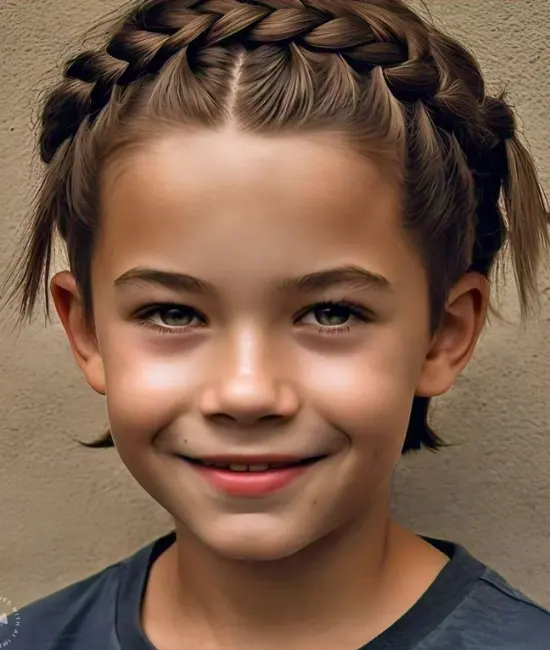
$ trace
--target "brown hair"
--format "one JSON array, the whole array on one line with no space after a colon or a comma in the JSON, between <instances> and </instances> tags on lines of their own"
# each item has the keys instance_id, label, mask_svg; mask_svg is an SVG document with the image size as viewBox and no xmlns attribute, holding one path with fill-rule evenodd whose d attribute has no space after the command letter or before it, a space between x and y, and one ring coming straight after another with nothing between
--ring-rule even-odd
<instances>
[{"instance_id":1,"label":"brown hair","mask_svg":"<svg viewBox=\"0 0 550 650\"><path fill-rule=\"evenodd\" d=\"M182 124L213 129L231 123L244 130L275 134L290 130L331 130L345 136L354 148L391 160L403 194L403 226L418 247L428 271L432 324L437 329L450 287L469 269L488 276L504 261L500 251L510 249L523 316L537 299L538 260L550 250L547 207L532 158L518 138L514 113L503 97L489 97L477 62L463 46L420 17L401 0L147 0L126 6L112 20L104 47L85 51L66 62L63 80L47 95L41 118L40 153L46 168L22 251L10 276L8 301L18 302L20 319L31 319L42 283L49 315L48 283L54 239L57 232L66 244L70 266L82 295L87 322L93 321L90 267L100 212L98 203L100 174L107 162L149 142L159 134ZM427 424L429 400L416 397L403 451L446 446ZM114 446L109 432L98 441L84 446L99 447Z\"/></svg>"}]
</instances>

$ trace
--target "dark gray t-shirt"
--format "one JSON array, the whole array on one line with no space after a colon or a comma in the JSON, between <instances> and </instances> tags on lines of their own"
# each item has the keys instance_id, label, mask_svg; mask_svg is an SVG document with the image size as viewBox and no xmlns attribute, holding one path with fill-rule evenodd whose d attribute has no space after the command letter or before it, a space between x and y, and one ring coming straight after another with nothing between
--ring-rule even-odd
<instances>
[{"instance_id":1,"label":"dark gray t-shirt","mask_svg":"<svg viewBox=\"0 0 550 650\"><path fill-rule=\"evenodd\" d=\"M550 613L513 588L499 575L475 559L461 546L450 542L423 537L430 543L451 558L436 580L415 605L391 627L360 650L550 650ZM143 548L129 558L110 566L98 573L30 604L8 618L8 624L0 625L0 647L16 650L155 650L154 646L148 641L140 625L140 608L150 568L156 558L175 541L175 533L171 532Z\"/></svg>"}]
</instances>

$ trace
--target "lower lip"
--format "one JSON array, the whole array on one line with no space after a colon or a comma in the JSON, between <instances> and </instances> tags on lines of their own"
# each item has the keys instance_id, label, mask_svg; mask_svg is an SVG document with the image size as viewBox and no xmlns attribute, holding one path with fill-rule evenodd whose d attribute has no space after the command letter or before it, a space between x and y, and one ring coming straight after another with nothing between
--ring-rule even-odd
<instances>
[{"instance_id":1,"label":"lower lip","mask_svg":"<svg viewBox=\"0 0 550 650\"><path fill-rule=\"evenodd\" d=\"M193 463L189 463L211 486L232 496L261 497L281 489L289 485L303 474L318 461L278 469L256 472L241 472L222 469Z\"/></svg>"}]
</instances>

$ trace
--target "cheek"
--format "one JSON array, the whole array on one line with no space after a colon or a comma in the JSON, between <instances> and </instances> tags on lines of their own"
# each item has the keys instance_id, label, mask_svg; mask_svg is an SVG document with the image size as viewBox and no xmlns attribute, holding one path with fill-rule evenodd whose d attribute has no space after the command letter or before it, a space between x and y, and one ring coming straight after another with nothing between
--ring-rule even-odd
<instances>
[{"instance_id":1,"label":"cheek","mask_svg":"<svg viewBox=\"0 0 550 650\"><path fill-rule=\"evenodd\" d=\"M141 439L145 442L149 442L152 435L165 428L182 413L189 410L191 396L196 389L195 384L197 375L166 356L156 355L139 348L139 344L133 345L131 341L122 341L116 346L113 338L103 352L106 381L106 401L113 437L118 438L131 436L134 441Z\"/></svg>"},{"instance_id":2,"label":"cheek","mask_svg":"<svg viewBox=\"0 0 550 650\"><path fill-rule=\"evenodd\" d=\"M310 359L304 371L308 375L307 383L316 403L316 408L326 420L346 433L352 440L353 445L364 445L372 450L378 442L386 445L389 439L397 439L405 436L416 385L423 364L418 351L419 347L397 330L380 328L362 349L347 355L337 355L320 359Z\"/></svg>"}]
</instances>

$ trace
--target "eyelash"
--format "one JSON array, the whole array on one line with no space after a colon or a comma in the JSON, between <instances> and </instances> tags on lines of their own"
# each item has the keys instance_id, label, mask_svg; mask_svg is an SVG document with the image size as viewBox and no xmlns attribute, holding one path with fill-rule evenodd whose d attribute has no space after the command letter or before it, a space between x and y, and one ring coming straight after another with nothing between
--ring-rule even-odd
<instances>
[{"instance_id":1,"label":"eyelash","mask_svg":"<svg viewBox=\"0 0 550 650\"><path fill-rule=\"evenodd\" d=\"M173 334L180 335L187 332L191 326L181 326L177 327L163 326L152 322L151 317L156 314L175 309L194 315L199 316L202 321L206 320L202 314L196 310L190 307L176 303L162 303L150 307L136 314L135 317L139 325L157 331L162 334ZM324 301L316 303L301 311L296 320L299 320L309 313L325 309L337 309L349 312L350 316L354 319L364 323L368 323L374 320L373 314L368 310L355 303L345 300L339 301ZM319 326L319 333L326 336L328 335L343 334L350 331L350 324L346 324L335 326Z\"/></svg>"}]
</instances>

